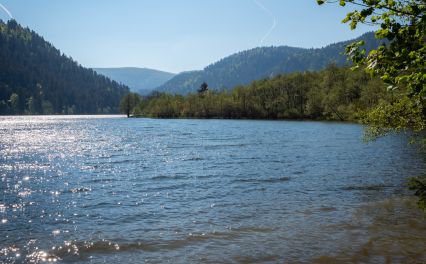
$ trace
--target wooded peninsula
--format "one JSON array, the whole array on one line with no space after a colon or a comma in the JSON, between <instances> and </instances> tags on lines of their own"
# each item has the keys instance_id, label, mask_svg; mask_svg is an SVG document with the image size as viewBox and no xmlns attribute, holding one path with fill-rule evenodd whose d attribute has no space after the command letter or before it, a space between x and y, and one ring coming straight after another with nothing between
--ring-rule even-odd
<instances>
[{"instance_id":1,"label":"wooded peninsula","mask_svg":"<svg viewBox=\"0 0 426 264\"><path fill-rule=\"evenodd\" d=\"M375 107L382 101L391 102L393 95L386 91L386 87L381 79L372 77L363 70L352 71L349 67L338 67L331 63L327 68L321 71L285 74L269 79L257 80L246 86L237 86L233 89L219 91L207 88L207 83L203 83L197 93L192 93L185 96L160 93L154 93L146 97L140 97L135 94L129 94L121 101L121 109L125 112L128 107L131 115L144 117L161 118L213 118L236 119L301 119L324 120L355 121L363 117L365 112Z\"/></svg>"}]
</instances>

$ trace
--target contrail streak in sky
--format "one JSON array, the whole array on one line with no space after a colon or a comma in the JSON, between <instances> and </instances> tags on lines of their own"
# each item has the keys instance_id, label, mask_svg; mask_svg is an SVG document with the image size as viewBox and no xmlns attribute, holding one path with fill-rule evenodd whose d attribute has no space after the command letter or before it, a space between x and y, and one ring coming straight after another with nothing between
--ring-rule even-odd
<instances>
[{"instance_id":1,"label":"contrail streak in sky","mask_svg":"<svg viewBox=\"0 0 426 264\"><path fill-rule=\"evenodd\" d=\"M4 10L11 19L13 19L13 17L11 13L5 6L0 3L0 8Z\"/></svg>"},{"instance_id":2,"label":"contrail streak in sky","mask_svg":"<svg viewBox=\"0 0 426 264\"><path fill-rule=\"evenodd\" d=\"M273 22L270 28L260 41L260 45L262 46L264 42L269 36L275 28L277 23L276 22L276 18L272 12L262 4L258 1L257 0L253 0L253 2L265 12L273 18Z\"/></svg>"}]
</instances>

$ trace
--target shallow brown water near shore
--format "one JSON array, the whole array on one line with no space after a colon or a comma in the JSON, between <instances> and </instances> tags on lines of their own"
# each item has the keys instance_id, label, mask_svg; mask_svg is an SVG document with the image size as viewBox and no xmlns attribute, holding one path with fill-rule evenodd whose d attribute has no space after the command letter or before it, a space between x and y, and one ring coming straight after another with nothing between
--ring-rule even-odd
<instances>
[{"instance_id":1,"label":"shallow brown water near shore","mask_svg":"<svg viewBox=\"0 0 426 264\"><path fill-rule=\"evenodd\" d=\"M419 210L416 203L418 199L411 197L395 197L385 200L363 204L356 209L350 221L335 225L330 226L330 232L343 232L347 234L347 240L342 242L341 248L334 254L320 256L313 259L313 263L424 263L426 260L426 238L425 234L426 226L426 214Z\"/></svg>"}]
</instances>

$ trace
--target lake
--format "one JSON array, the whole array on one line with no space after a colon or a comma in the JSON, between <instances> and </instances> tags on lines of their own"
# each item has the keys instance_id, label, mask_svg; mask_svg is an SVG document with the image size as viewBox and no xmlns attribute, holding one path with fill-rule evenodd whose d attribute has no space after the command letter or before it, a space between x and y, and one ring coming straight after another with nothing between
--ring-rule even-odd
<instances>
[{"instance_id":1,"label":"lake","mask_svg":"<svg viewBox=\"0 0 426 264\"><path fill-rule=\"evenodd\" d=\"M426 172L426 158L402 137L394 136L366 144L362 142L362 127L357 124L321 122L226 120L175 120L129 119L118 116L27 116L21 117L0 117L0 263L44 263L48 262L79 263L328 263L353 262L357 263L412 262L426 261L426 223L423 213L416 208L416 200L404 184L409 177Z\"/></svg>"}]
</instances>

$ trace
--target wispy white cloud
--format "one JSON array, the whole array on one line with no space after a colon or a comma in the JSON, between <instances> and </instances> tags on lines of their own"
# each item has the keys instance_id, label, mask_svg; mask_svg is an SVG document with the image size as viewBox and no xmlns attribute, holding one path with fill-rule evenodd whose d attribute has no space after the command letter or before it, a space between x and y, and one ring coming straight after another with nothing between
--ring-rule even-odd
<instances>
[{"instance_id":1,"label":"wispy white cloud","mask_svg":"<svg viewBox=\"0 0 426 264\"><path fill-rule=\"evenodd\" d=\"M273 18L273 22L271 26L264 36L262 38L260 41L260 46L262 46L264 42L269 36L273 31L275 28L277 24L276 22L276 18L273 13L260 2L257 0L253 0L254 3L261 9L266 13Z\"/></svg>"},{"instance_id":2,"label":"wispy white cloud","mask_svg":"<svg viewBox=\"0 0 426 264\"><path fill-rule=\"evenodd\" d=\"M13 19L13 17L11 13L5 6L0 3L0 8L4 10L11 19Z\"/></svg>"}]
</instances>

